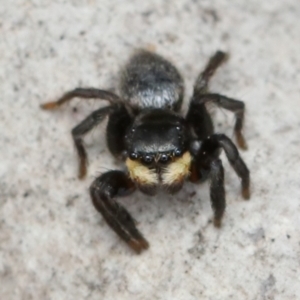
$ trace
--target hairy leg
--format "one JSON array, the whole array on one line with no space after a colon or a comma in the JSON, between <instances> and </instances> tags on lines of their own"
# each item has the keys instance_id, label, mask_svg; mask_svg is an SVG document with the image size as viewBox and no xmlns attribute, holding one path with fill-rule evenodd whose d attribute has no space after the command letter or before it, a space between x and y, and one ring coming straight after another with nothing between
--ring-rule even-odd
<instances>
[{"instance_id":1,"label":"hairy leg","mask_svg":"<svg viewBox=\"0 0 300 300\"><path fill-rule=\"evenodd\" d=\"M137 253L147 249L150 245L136 227L134 220L127 210L116 201L114 198L130 194L135 190L135 185L127 175L120 171L110 171L103 174L93 182L90 188L90 194L94 205L97 211L100 212L107 223L115 232L119 237L123 240Z\"/></svg>"},{"instance_id":2,"label":"hairy leg","mask_svg":"<svg viewBox=\"0 0 300 300\"><path fill-rule=\"evenodd\" d=\"M221 226L221 221L225 210L226 204L225 198L224 179L224 171L221 160L217 159L212 161L210 167L211 167L210 178L210 195L212 206L214 213L214 224L217 228Z\"/></svg>"},{"instance_id":3,"label":"hairy leg","mask_svg":"<svg viewBox=\"0 0 300 300\"><path fill-rule=\"evenodd\" d=\"M97 125L110 113L117 107L114 106L107 106L97 110L92 113L78 125L72 129L72 136L74 141L75 147L77 151L79 160L79 170L78 177L81 179L86 176L87 168L87 154L83 142L83 136L93 129Z\"/></svg>"},{"instance_id":4,"label":"hairy leg","mask_svg":"<svg viewBox=\"0 0 300 300\"><path fill-rule=\"evenodd\" d=\"M49 110L57 108L60 106L76 97L87 99L93 99L91 98L106 100L113 104L120 103L122 102L120 98L115 94L109 91L102 90L93 88L77 88L75 89L70 91L65 93L65 94L56 101L44 103L41 106L42 109Z\"/></svg>"},{"instance_id":5,"label":"hairy leg","mask_svg":"<svg viewBox=\"0 0 300 300\"><path fill-rule=\"evenodd\" d=\"M237 140L238 146L242 149L247 149L246 143L242 133L242 129L244 120L244 116L245 106L243 102L238 100L233 99L217 94L209 93L208 89L208 85L209 81L214 74L218 67L219 67L227 60L228 56L227 54L221 51L217 51L214 56L212 56L205 68L203 72L199 75L196 81L194 88L194 93L192 99L188 116L197 114L192 112L197 109L203 111L202 105L203 107L208 102L212 102L216 104L221 107L231 111L235 114L236 122L234 128L234 132ZM207 126L208 124L207 117L204 115L202 123ZM201 114L198 116L201 117Z\"/></svg>"},{"instance_id":6,"label":"hairy leg","mask_svg":"<svg viewBox=\"0 0 300 300\"><path fill-rule=\"evenodd\" d=\"M234 128L234 132L236 137L237 142L239 147L243 149L247 149L247 146L245 140L243 136L242 131L244 120L245 105L242 101L226 97L222 95L218 94L214 94L210 93L212 94L205 94L200 96L197 100L200 103L204 104L208 102L211 102L221 107L234 113L235 115L236 120Z\"/></svg>"},{"instance_id":7,"label":"hairy leg","mask_svg":"<svg viewBox=\"0 0 300 300\"><path fill-rule=\"evenodd\" d=\"M242 193L243 198L247 200L250 198L250 173L246 165L240 156L238 151L236 147L233 143L226 135L222 134L216 134L211 137L212 139L216 139L220 147L224 150L229 161L232 167L240 178L241 179Z\"/></svg>"},{"instance_id":8,"label":"hairy leg","mask_svg":"<svg viewBox=\"0 0 300 300\"><path fill-rule=\"evenodd\" d=\"M118 159L124 160L126 154L125 151L126 147L125 143L125 139L126 133L128 128L132 122L132 117L128 111L125 106L120 105L110 114L107 126L106 133L106 137L107 145L111 153Z\"/></svg>"},{"instance_id":9,"label":"hairy leg","mask_svg":"<svg viewBox=\"0 0 300 300\"><path fill-rule=\"evenodd\" d=\"M223 134L214 134L203 140L197 153L194 153L194 161L192 166L190 179L192 182L196 182L206 178L208 174L210 181L210 195L213 211L214 209L214 224L216 227L220 227L222 218L226 207L224 183L224 171L221 160L219 158L220 150L223 149L232 167L241 180L241 190L243 198L247 200L250 198L250 173L246 165L240 156L236 147L230 139Z\"/></svg>"},{"instance_id":10,"label":"hairy leg","mask_svg":"<svg viewBox=\"0 0 300 300\"><path fill-rule=\"evenodd\" d=\"M208 85L209 81L219 67L227 60L228 56L229 55L224 52L220 51L217 51L210 59L205 68L203 72L201 72L196 81L194 87L194 95L197 96L208 92Z\"/></svg>"}]
</instances>

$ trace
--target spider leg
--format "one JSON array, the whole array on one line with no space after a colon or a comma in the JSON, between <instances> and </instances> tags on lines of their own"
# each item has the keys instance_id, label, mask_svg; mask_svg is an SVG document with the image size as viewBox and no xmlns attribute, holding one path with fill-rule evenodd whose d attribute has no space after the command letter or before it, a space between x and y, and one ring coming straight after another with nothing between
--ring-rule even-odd
<instances>
[{"instance_id":1,"label":"spider leg","mask_svg":"<svg viewBox=\"0 0 300 300\"><path fill-rule=\"evenodd\" d=\"M198 154L195 158L194 162L192 166L189 180L195 183L198 182L202 182L208 178L210 179L210 199L212 207L214 214L214 223L215 227L220 227L221 223L225 210L226 206L226 202L224 184L224 171L223 167L222 162L218 157L220 152L216 143L211 143L211 139L207 139L203 144Z\"/></svg>"},{"instance_id":2,"label":"spider leg","mask_svg":"<svg viewBox=\"0 0 300 300\"><path fill-rule=\"evenodd\" d=\"M83 142L83 136L90 131L97 125L110 113L116 109L116 105L110 106L103 107L93 112L85 119L78 125L72 129L72 135L79 159L79 170L78 177L81 179L86 176L87 168L87 154Z\"/></svg>"},{"instance_id":3,"label":"spider leg","mask_svg":"<svg viewBox=\"0 0 300 300\"><path fill-rule=\"evenodd\" d=\"M210 59L207 64L203 72L201 72L196 81L194 87L194 95L198 95L202 94L207 93L208 89L208 84L210 79L214 74L217 69L228 59L228 54L225 54L227 53L221 51L217 51Z\"/></svg>"},{"instance_id":4,"label":"spider leg","mask_svg":"<svg viewBox=\"0 0 300 300\"><path fill-rule=\"evenodd\" d=\"M76 97L82 98L89 99L93 98L106 100L112 103L113 104L120 103L122 102L120 98L115 94L109 91L102 90L93 88L77 88L75 89L70 91L65 93L65 94L56 101L50 102L45 103L41 105L41 108L47 110L51 110L56 108Z\"/></svg>"},{"instance_id":5,"label":"spider leg","mask_svg":"<svg viewBox=\"0 0 300 300\"><path fill-rule=\"evenodd\" d=\"M125 208L115 201L115 197L127 195L131 193L135 190L135 185L125 173L120 171L110 171L103 174L93 182L90 188L90 194L94 205L97 211L100 212L107 223L115 232L122 239L137 253L147 249L149 245L147 241L135 226L135 221Z\"/></svg>"},{"instance_id":6,"label":"spider leg","mask_svg":"<svg viewBox=\"0 0 300 300\"><path fill-rule=\"evenodd\" d=\"M238 146L242 149L247 149L246 142L242 133L242 129L244 120L244 116L245 106L243 102L238 100L232 99L218 94L208 93L208 84L210 79L214 74L217 69L221 64L227 60L228 56L227 54L221 51L217 51L211 58L206 66L204 70L198 77L194 86L194 91L188 115L191 119L195 115L194 108L202 111L206 110L203 108L207 102L212 102L216 104L221 107L233 112L235 114L236 120L234 128L234 132L237 140ZM202 117L203 122L206 126L210 123L206 120L207 118L207 111L199 114L199 117ZM199 125L202 127L202 124Z\"/></svg>"},{"instance_id":7,"label":"spider leg","mask_svg":"<svg viewBox=\"0 0 300 300\"><path fill-rule=\"evenodd\" d=\"M123 155L126 153L126 147L125 138L127 130L133 120L133 118L130 114L129 110L123 105L118 105L114 111L110 113L107 125L106 134L106 140L109 151L114 155L114 157L120 160L124 160L126 156Z\"/></svg>"},{"instance_id":8,"label":"spider leg","mask_svg":"<svg viewBox=\"0 0 300 300\"><path fill-rule=\"evenodd\" d=\"M225 152L230 164L240 178L241 179L241 183L242 189L241 188L243 198L247 200L250 198L250 173L246 165L240 156L238 150L234 144L226 135L222 134L216 134L212 136L211 135L211 139L215 139L218 143L219 147L221 147Z\"/></svg>"},{"instance_id":9,"label":"spider leg","mask_svg":"<svg viewBox=\"0 0 300 300\"><path fill-rule=\"evenodd\" d=\"M244 120L245 104L241 101L235 99L229 98L219 94L215 94L209 93L211 94L205 94L198 97L197 101L199 101L199 103L206 104L204 103L211 102L217 104L218 106L228 110L234 113L235 115L236 121L234 127L234 131L238 145L239 147L243 149L247 149L247 147L246 142L242 133L242 131Z\"/></svg>"},{"instance_id":10,"label":"spider leg","mask_svg":"<svg viewBox=\"0 0 300 300\"><path fill-rule=\"evenodd\" d=\"M207 110L204 103L200 103L196 101L195 101L193 97L189 105L189 109L186 118L187 123L188 123L195 133L198 140L203 140L214 132L214 128L212 120L210 115Z\"/></svg>"},{"instance_id":11,"label":"spider leg","mask_svg":"<svg viewBox=\"0 0 300 300\"><path fill-rule=\"evenodd\" d=\"M222 218L226 207L224 184L224 171L221 160L219 158L220 150L223 149L232 167L241 180L241 188L243 199L250 199L250 173L246 165L240 156L238 151L235 145L228 137L223 134L213 134L202 142L197 154L195 156L194 165L192 166L191 181L197 181L205 179L207 175L210 177L210 195L212 207L214 211L214 224L216 227L220 227Z\"/></svg>"},{"instance_id":12,"label":"spider leg","mask_svg":"<svg viewBox=\"0 0 300 300\"><path fill-rule=\"evenodd\" d=\"M189 108L186 119L193 129L196 134L198 139L202 140L213 133L213 123L205 105L205 101L199 101L199 98L204 94L208 94L208 85L209 81L216 71L228 57L228 55L221 51L217 51L210 59L207 64L203 72L200 73L195 83L193 96L190 103Z\"/></svg>"},{"instance_id":13,"label":"spider leg","mask_svg":"<svg viewBox=\"0 0 300 300\"><path fill-rule=\"evenodd\" d=\"M224 150L230 164L237 174L241 180L242 191L242 195L244 199L250 199L250 173L246 165L240 156L238 150L232 141L226 135L222 134L213 134L206 139L203 143L199 151L197 159L205 164L209 163L214 159L216 159L219 155L220 149Z\"/></svg>"},{"instance_id":14,"label":"spider leg","mask_svg":"<svg viewBox=\"0 0 300 300\"><path fill-rule=\"evenodd\" d=\"M221 160L220 159L216 159L211 162L210 169L211 169L210 174L210 194L211 202L214 213L214 224L217 228L221 226L221 221L225 210L226 204L225 196L224 181L224 171Z\"/></svg>"}]
</instances>

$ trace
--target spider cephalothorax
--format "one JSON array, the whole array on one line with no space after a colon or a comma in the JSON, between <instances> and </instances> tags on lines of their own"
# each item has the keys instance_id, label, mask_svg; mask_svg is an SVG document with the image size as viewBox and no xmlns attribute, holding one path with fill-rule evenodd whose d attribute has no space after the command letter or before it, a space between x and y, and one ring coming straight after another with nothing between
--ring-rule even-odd
<instances>
[{"instance_id":1,"label":"spider cephalothorax","mask_svg":"<svg viewBox=\"0 0 300 300\"><path fill-rule=\"evenodd\" d=\"M131 179L138 185L140 189L146 193L154 195L157 188L161 186L173 192L177 191L182 185L185 179L189 174L191 159L188 149L189 134L184 119L171 111L159 109L149 109L142 112L135 120L133 124L129 129L126 138L128 153L128 157L126 160L126 164Z\"/></svg>"},{"instance_id":2,"label":"spider cephalothorax","mask_svg":"<svg viewBox=\"0 0 300 300\"><path fill-rule=\"evenodd\" d=\"M211 58L206 67L197 79L187 115L184 117L179 114L184 92L183 81L177 69L169 62L160 56L150 52L141 50L134 54L122 72L120 86L121 96L104 90L89 88L79 88L64 94L57 102L49 102L41 106L45 109L53 109L75 97L88 98L96 98L109 101L110 105L96 110L81 123L72 130L72 134L79 158L79 177L83 178L86 174L87 155L82 140L83 136L102 121L105 117L109 116L107 128L107 144L110 151L114 156L124 160L127 171L110 171L103 174L94 181L90 188L91 199L94 205L114 231L133 249L138 253L149 247L148 242L138 230L133 219L126 209L116 201L116 197L128 195L136 189L150 195L155 195L159 187L170 193L176 193L182 186L186 180L196 183L209 178L211 203L214 211L214 224L219 228L225 209L224 172L219 155L223 148L231 165L241 180L242 194L245 199L249 199L250 194L249 190L250 180L248 169L239 155L237 148L229 138L223 134L215 134L211 118L206 108L206 102L212 102L235 113L236 119L234 130L239 147L246 149L246 145L241 131L243 126L244 110L244 103L218 94L208 93L208 82L215 71L227 57L225 53L219 51Z\"/></svg>"}]
</instances>

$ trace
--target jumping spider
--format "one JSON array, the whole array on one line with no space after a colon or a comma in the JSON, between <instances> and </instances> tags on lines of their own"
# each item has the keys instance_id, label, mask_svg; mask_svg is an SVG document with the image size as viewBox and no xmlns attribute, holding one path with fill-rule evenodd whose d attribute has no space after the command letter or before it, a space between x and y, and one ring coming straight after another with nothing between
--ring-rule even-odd
<instances>
[{"instance_id":1,"label":"jumping spider","mask_svg":"<svg viewBox=\"0 0 300 300\"><path fill-rule=\"evenodd\" d=\"M58 101L45 103L41 107L47 110L52 110L76 97L85 98L95 98L108 101L110 104L95 111L72 130L72 134L79 159L79 178L84 178L87 170L87 156L83 143L83 137L105 118L109 116L106 133L107 145L111 153L125 162L127 171L112 170L102 174L92 184L90 188L90 196L95 207L101 214L111 228L135 251L139 253L149 247L148 242L137 228L134 220L124 207L117 202L116 198L131 194L137 189L148 195L155 195L158 189L162 188L172 194L180 190L185 180L197 183L210 178L210 194L211 202L214 213L214 226L220 227L225 208L224 171L219 155L222 148L231 165L241 180L241 191L244 199L249 199L250 194L249 187L250 183L249 170L240 156L236 147L226 135L214 133L213 123L206 107L206 102L212 102L234 113L236 118L234 130L239 148L245 149L246 145L242 132L244 116L244 103L221 95L208 92L208 82L217 69L227 58L226 53L218 51L211 58L203 71L197 78L187 114L185 118L180 115L180 111L184 94L184 87L183 80L176 68L168 61L158 55L141 49L133 55L122 72L120 83L120 97L113 92L91 88L78 88L66 93Z\"/></svg>"}]
</instances>

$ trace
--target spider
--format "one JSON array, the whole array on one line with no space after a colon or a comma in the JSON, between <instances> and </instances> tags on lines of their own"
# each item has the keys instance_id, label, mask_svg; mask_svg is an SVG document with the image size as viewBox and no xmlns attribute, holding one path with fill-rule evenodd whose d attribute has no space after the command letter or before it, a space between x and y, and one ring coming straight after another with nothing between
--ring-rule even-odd
<instances>
[{"instance_id":1,"label":"spider","mask_svg":"<svg viewBox=\"0 0 300 300\"><path fill-rule=\"evenodd\" d=\"M137 227L134 219L124 207L117 202L116 198L126 196L138 189L147 195L155 195L160 188L172 194L179 191L187 179L195 184L210 178L210 198L214 215L213 220L215 227L220 227L225 208L224 170L219 155L223 149L229 161L241 181L241 192L244 199L250 199L250 178L249 171L233 142L226 135L215 133L211 117L206 107L207 102L211 102L234 113L235 117L234 133L239 147L246 150L246 143L242 134L245 106L243 102L208 91L208 83L215 71L227 58L227 54L218 50L210 59L196 80L187 115L183 117L180 112L184 94L183 79L177 70L169 61L154 53L144 50L140 50L135 52L121 73L120 80L120 96L110 91L92 88L77 88L66 93L56 101L42 104L41 108L48 110L55 109L76 97L87 99L91 98L109 101L109 105L96 110L72 130L72 135L79 158L79 178L85 178L87 170L87 155L82 138L107 116L109 117L106 132L107 145L111 154L125 163L126 171L112 170L104 173L94 180L90 188L90 194L93 204L116 234L138 253L148 248L149 244Z\"/></svg>"}]
</instances>

